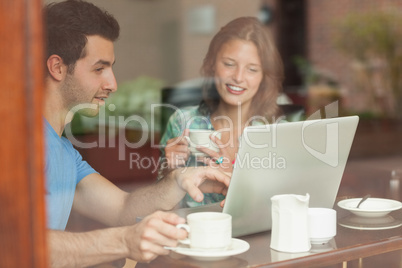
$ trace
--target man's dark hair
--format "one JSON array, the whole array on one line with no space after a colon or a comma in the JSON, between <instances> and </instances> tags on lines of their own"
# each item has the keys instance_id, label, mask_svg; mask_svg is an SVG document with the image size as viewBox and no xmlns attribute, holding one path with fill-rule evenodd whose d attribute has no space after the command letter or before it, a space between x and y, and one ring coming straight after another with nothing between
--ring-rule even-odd
<instances>
[{"instance_id":1,"label":"man's dark hair","mask_svg":"<svg viewBox=\"0 0 402 268\"><path fill-rule=\"evenodd\" d=\"M120 28L118 23L112 15L94 5L94 4L79 0L69 0L62 2L49 4L44 9L45 32L47 41L47 46L46 59L55 54L61 57L64 63L68 66L69 72L73 72L76 61L81 58L85 57L85 48L87 41L87 36L98 35L113 42L119 37Z\"/></svg>"}]
</instances>

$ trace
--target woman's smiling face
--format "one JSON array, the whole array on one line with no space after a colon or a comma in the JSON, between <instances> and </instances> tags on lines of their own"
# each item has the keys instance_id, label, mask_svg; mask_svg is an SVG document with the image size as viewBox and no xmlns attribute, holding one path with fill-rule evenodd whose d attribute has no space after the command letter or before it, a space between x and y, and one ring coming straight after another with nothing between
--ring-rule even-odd
<instances>
[{"instance_id":1,"label":"woman's smiling face","mask_svg":"<svg viewBox=\"0 0 402 268\"><path fill-rule=\"evenodd\" d=\"M263 72L260 58L256 47L253 42L237 39L233 39L222 45L222 46L217 54L215 65L215 83L221 99L220 105L227 105L236 106L240 104L243 107L248 107L258 90L263 78Z\"/></svg>"}]
</instances>

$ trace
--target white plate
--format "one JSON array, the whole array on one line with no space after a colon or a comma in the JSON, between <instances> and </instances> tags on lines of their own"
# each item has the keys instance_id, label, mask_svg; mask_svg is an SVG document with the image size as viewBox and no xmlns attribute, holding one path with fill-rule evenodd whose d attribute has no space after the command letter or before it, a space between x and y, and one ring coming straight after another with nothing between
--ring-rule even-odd
<instances>
[{"instance_id":1,"label":"white plate","mask_svg":"<svg viewBox=\"0 0 402 268\"><path fill-rule=\"evenodd\" d=\"M339 225L349 228L353 229L364 230L381 230L390 229L402 226L402 221L394 219L392 216L388 215L381 217L361 217L354 215L350 215L346 217L339 220Z\"/></svg>"},{"instance_id":2,"label":"white plate","mask_svg":"<svg viewBox=\"0 0 402 268\"><path fill-rule=\"evenodd\" d=\"M338 206L349 211L358 216L365 217L382 217L386 215L392 211L402 208L402 204L400 201L388 199L376 198L369 198L361 204L359 208L356 207L362 198L354 198L352 199L348 199L342 200L338 202Z\"/></svg>"},{"instance_id":3,"label":"white plate","mask_svg":"<svg viewBox=\"0 0 402 268\"><path fill-rule=\"evenodd\" d=\"M220 260L225 259L231 256L240 254L246 251L250 248L249 244L245 241L240 239L234 239L233 237L231 246L225 250L213 251L201 250L190 248L184 245L179 246L175 248L168 248L177 253L184 255L189 256L197 260L206 261L216 261Z\"/></svg>"}]
</instances>

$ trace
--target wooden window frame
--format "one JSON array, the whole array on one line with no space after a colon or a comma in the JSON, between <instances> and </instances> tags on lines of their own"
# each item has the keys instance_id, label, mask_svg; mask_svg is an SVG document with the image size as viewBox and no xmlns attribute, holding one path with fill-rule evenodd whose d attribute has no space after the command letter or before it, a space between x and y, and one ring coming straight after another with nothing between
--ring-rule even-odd
<instances>
[{"instance_id":1,"label":"wooden window frame","mask_svg":"<svg viewBox=\"0 0 402 268\"><path fill-rule=\"evenodd\" d=\"M1 125L0 134L0 267L47 267L45 202L44 197L44 150L42 110L44 87L44 59L43 55L44 45L42 25L42 2L38 0L0 0L0 79L1 83L0 96L2 102L0 106Z\"/></svg>"}]
</instances>

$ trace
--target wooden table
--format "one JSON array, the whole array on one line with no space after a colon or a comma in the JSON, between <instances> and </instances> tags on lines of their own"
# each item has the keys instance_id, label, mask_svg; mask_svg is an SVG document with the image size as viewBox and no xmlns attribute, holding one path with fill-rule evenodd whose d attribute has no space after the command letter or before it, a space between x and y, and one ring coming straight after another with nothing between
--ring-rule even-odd
<instances>
[{"instance_id":1,"label":"wooden table","mask_svg":"<svg viewBox=\"0 0 402 268\"><path fill-rule=\"evenodd\" d=\"M275 251L270 248L270 232L265 232L247 236L239 237L250 244L250 248L247 252L218 261L200 261L173 252L167 256L160 256L149 264L138 263L135 268L152 268L161 267L165 268L194 267L217 267L221 268L246 267L322 267L337 264L347 267L347 262L349 261L398 250L402 249L402 226L389 229L375 230L359 230L341 226L346 217L350 217L351 214L335 205L335 208L338 212L337 236L326 245L319 247L313 247L311 252L296 254L289 254ZM395 219L395 222L402 220L402 210L388 214Z\"/></svg>"}]
</instances>

